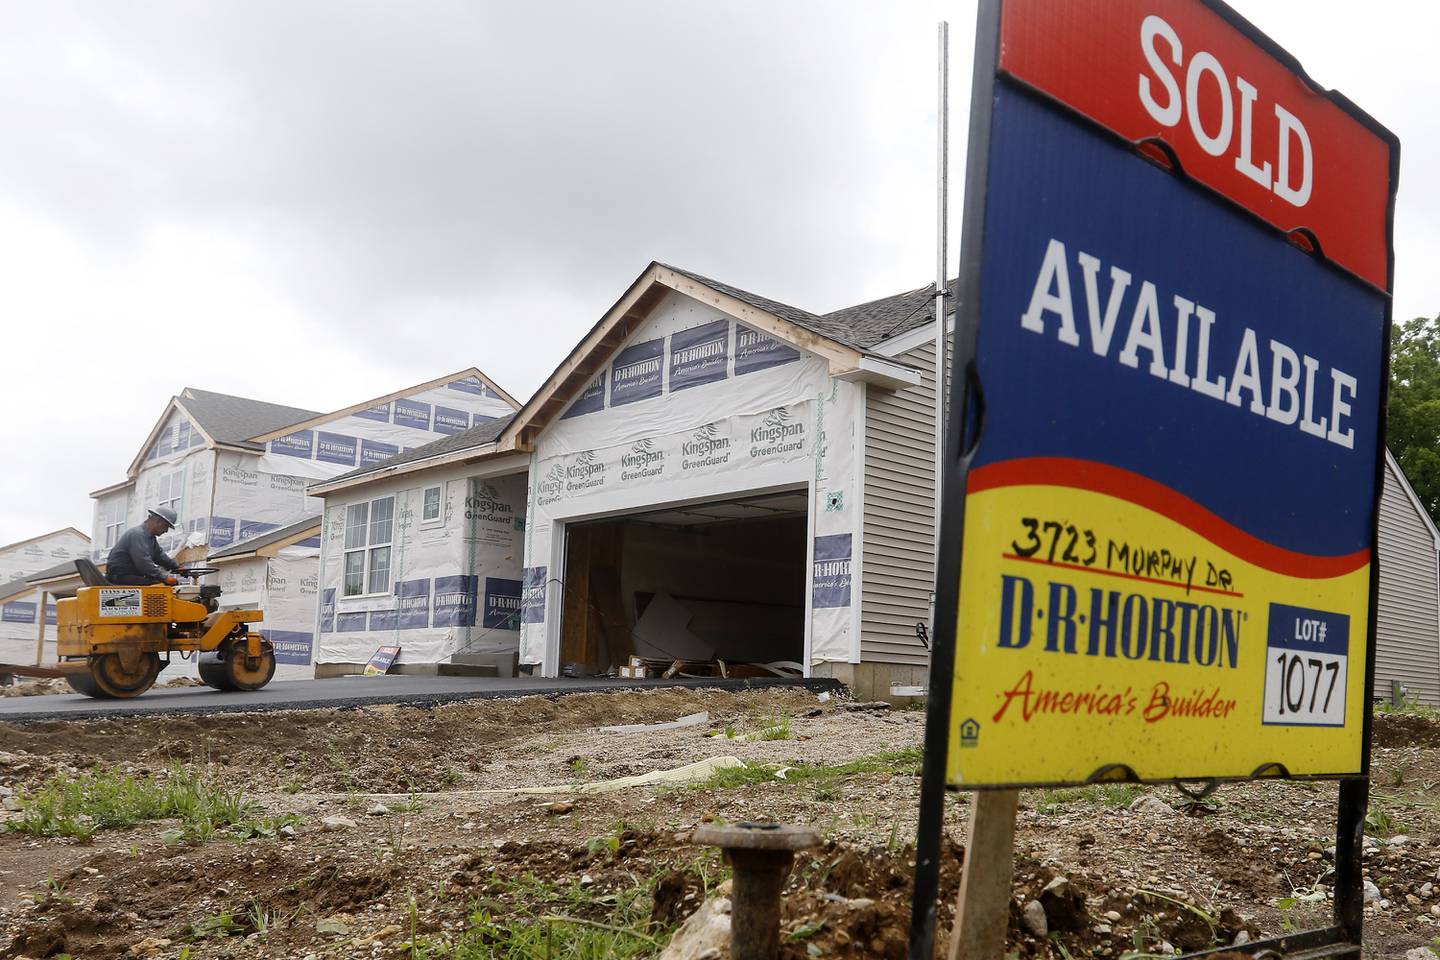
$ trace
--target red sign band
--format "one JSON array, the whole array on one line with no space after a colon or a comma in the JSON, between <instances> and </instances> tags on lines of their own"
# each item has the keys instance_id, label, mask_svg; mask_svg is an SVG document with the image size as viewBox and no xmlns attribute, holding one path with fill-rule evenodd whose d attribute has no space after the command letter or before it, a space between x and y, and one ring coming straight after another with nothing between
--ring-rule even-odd
<instances>
[{"instance_id":1,"label":"red sign band","mask_svg":"<svg viewBox=\"0 0 1440 960\"><path fill-rule=\"evenodd\" d=\"M1188 175L1220 192L1283 231L1309 230L1327 258L1382 289L1389 290L1387 228L1391 160L1389 143L1211 9L1194 0L1004 0L999 69L1044 92L1132 141L1163 139Z\"/></svg>"}]
</instances>

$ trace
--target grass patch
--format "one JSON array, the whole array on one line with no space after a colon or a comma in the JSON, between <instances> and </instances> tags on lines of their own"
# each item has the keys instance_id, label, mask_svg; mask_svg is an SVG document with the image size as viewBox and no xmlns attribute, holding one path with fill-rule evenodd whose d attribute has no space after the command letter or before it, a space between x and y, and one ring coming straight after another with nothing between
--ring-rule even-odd
<instances>
[{"instance_id":1,"label":"grass patch","mask_svg":"<svg viewBox=\"0 0 1440 960\"><path fill-rule=\"evenodd\" d=\"M1365 818L1365 832L1371 836L1387 837L1403 833L1407 829L1389 811L1373 805L1367 812Z\"/></svg>"},{"instance_id":2,"label":"grass patch","mask_svg":"<svg viewBox=\"0 0 1440 960\"><path fill-rule=\"evenodd\" d=\"M897 774L919 776L922 753L920 747L872 755L840 764L802 764L785 768L768 764L754 764L718 770L708 779L692 785L691 789L733 789L764 782L810 783L819 791L843 779L866 774ZM784 777L778 776L783 769Z\"/></svg>"},{"instance_id":3,"label":"grass patch","mask_svg":"<svg viewBox=\"0 0 1440 960\"><path fill-rule=\"evenodd\" d=\"M1377 701L1375 705L1375 714L1382 715L1418 716L1440 722L1440 708L1423 704L1416 697L1408 697L1398 706L1388 699Z\"/></svg>"},{"instance_id":4,"label":"grass patch","mask_svg":"<svg viewBox=\"0 0 1440 960\"><path fill-rule=\"evenodd\" d=\"M463 931L443 939L415 939L409 946L413 960L593 960L608 958L623 960L653 956L663 948L673 930L655 930L649 925L654 893L651 885L638 880L619 891L603 893L577 883L565 884L541 881L530 873L518 879L493 881L484 897L475 900Z\"/></svg>"},{"instance_id":5,"label":"grass patch","mask_svg":"<svg viewBox=\"0 0 1440 960\"><path fill-rule=\"evenodd\" d=\"M227 789L177 765L163 775L138 778L115 770L92 772L75 779L54 777L34 792L21 794L22 817L2 824L6 831L44 837L61 836L89 839L99 830L128 828L150 821L176 819L182 824L168 839L208 840L222 831L237 839L274 835L282 827L299 821L297 816L260 817L258 804L246 797L241 789Z\"/></svg>"},{"instance_id":6,"label":"grass patch","mask_svg":"<svg viewBox=\"0 0 1440 960\"><path fill-rule=\"evenodd\" d=\"M1052 789L1044 791L1036 808L1041 814L1052 815L1067 806L1081 803L1098 805L1117 809L1127 807L1145 792L1145 786L1129 783L1104 783L1081 787Z\"/></svg>"}]
</instances>

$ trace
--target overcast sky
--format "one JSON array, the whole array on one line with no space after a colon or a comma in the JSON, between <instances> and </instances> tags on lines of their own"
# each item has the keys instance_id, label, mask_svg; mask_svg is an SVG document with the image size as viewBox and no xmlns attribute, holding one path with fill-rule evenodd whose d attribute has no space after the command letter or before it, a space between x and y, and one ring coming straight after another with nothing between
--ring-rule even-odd
<instances>
[{"instance_id":1,"label":"overcast sky","mask_svg":"<svg viewBox=\"0 0 1440 960\"><path fill-rule=\"evenodd\" d=\"M927 284L934 273L935 22L952 22L953 219L959 220L974 3L702 2L150 2L0 0L0 381L9 435L0 482L0 544L69 524L90 531L90 490L118 481L170 397L187 385L327 411L474 364L522 401L652 259L668 261L817 312ZM1397 223L1397 318L1440 314L1440 150L1431 46L1438 26L1430 4L1239 0L1239 9L1297 55L1317 81L1341 90L1398 133L1404 146Z\"/></svg>"}]
</instances>

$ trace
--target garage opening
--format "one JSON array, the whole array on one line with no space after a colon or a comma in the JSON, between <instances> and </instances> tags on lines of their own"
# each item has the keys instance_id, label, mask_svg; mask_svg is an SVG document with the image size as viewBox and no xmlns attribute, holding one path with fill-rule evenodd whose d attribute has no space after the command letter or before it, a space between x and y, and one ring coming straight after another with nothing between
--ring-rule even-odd
<instances>
[{"instance_id":1,"label":"garage opening","mask_svg":"<svg viewBox=\"0 0 1440 960\"><path fill-rule=\"evenodd\" d=\"M793 675L803 670L808 494L803 489L660 510L567 525L561 656L561 674L585 677L641 669L647 677L671 671L686 674L736 676Z\"/></svg>"}]
</instances>

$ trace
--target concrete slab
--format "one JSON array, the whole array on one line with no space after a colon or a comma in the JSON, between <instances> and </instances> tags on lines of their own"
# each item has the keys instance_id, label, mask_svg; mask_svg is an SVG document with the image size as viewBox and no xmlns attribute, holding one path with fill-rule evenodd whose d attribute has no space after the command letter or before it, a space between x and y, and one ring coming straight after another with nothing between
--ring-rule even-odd
<instances>
[{"instance_id":1,"label":"concrete slab","mask_svg":"<svg viewBox=\"0 0 1440 960\"><path fill-rule=\"evenodd\" d=\"M377 677L351 676L320 680L279 681L252 693L228 693L205 687L158 688L132 700L95 700L76 694L0 698L0 722L16 723L142 715L201 714L328 708L350 708L383 704L430 706L469 699L556 696L575 693L674 688L745 690L773 687L798 687L817 691L843 691L843 685L830 677L795 680L778 678L645 680L597 679L562 679L385 675Z\"/></svg>"}]
</instances>

